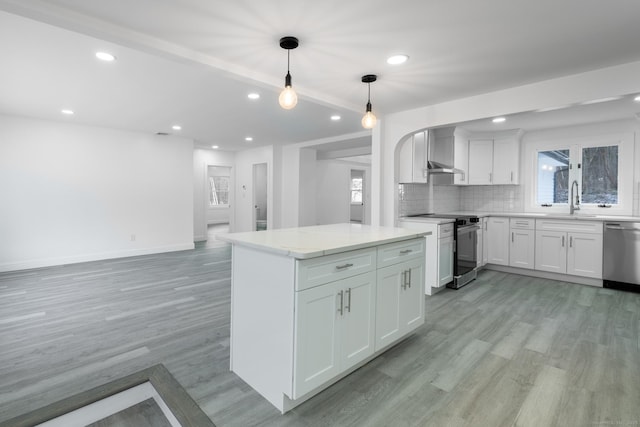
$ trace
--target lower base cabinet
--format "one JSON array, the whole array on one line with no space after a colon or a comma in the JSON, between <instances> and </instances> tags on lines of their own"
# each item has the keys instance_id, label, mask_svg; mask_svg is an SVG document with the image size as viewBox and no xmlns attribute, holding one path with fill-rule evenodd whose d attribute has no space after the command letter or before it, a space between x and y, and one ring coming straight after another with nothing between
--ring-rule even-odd
<instances>
[{"instance_id":1,"label":"lower base cabinet","mask_svg":"<svg viewBox=\"0 0 640 427\"><path fill-rule=\"evenodd\" d=\"M378 270L377 285L376 329L375 346L376 352L392 343L424 322L424 305L422 301L424 292L424 269L422 260L414 260L387 267Z\"/></svg>"},{"instance_id":2,"label":"lower base cabinet","mask_svg":"<svg viewBox=\"0 0 640 427\"><path fill-rule=\"evenodd\" d=\"M299 397L310 391L373 354L374 350L374 319L375 307L376 275L374 271L302 291L296 293L296 346L298 350L294 363L294 397Z\"/></svg>"},{"instance_id":3,"label":"lower base cabinet","mask_svg":"<svg viewBox=\"0 0 640 427\"><path fill-rule=\"evenodd\" d=\"M602 265L603 245L602 222L587 222L538 220L536 224L536 240L535 269L543 271L600 279L602 278ZM580 230L578 231L559 231L561 230Z\"/></svg>"}]
</instances>

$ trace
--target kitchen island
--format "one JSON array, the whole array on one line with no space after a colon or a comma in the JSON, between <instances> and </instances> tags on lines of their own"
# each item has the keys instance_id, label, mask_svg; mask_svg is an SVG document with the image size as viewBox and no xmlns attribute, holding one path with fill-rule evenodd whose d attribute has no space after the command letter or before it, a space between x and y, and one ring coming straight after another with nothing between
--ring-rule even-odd
<instances>
[{"instance_id":1,"label":"kitchen island","mask_svg":"<svg viewBox=\"0 0 640 427\"><path fill-rule=\"evenodd\" d=\"M257 391L283 413L293 408L366 363L405 337L424 322L424 232L390 227L379 227L351 224L328 225L219 235L217 239L232 243L231 350L231 370Z\"/></svg>"}]
</instances>

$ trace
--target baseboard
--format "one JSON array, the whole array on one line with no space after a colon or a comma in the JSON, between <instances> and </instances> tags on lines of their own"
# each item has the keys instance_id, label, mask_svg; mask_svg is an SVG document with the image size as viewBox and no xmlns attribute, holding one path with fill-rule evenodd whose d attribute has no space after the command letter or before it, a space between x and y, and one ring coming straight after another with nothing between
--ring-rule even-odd
<instances>
[{"instance_id":1,"label":"baseboard","mask_svg":"<svg viewBox=\"0 0 640 427\"><path fill-rule=\"evenodd\" d=\"M488 270L492 270L540 278L580 284L598 287L603 287L603 279L598 279L578 276L563 274L527 269L492 264L488 264L483 267Z\"/></svg>"},{"instance_id":2,"label":"baseboard","mask_svg":"<svg viewBox=\"0 0 640 427\"><path fill-rule=\"evenodd\" d=\"M71 264L129 257L179 251L188 250L193 250L195 247L194 243L171 245L156 247L125 250L61 257L50 258L29 260L20 262L0 264L0 272L6 272Z\"/></svg>"},{"instance_id":3,"label":"baseboard","mask_svg":"<svg viewBox=\"0 0 640 427\"><path fill-rule=\"evenodd\" d=\"M199 242L206 241L208 240L208 236L206 235L196 235L198 236L194 236L194 242Z\"/></svg>"}]
</instances>

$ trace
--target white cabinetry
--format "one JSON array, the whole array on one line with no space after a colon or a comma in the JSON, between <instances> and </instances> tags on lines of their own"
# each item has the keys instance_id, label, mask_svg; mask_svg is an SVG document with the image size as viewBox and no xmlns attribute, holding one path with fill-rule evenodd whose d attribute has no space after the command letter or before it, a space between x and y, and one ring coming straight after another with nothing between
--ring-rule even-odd
<instances>
[{"instance_id":1,"label":"white cabinetry","mask_svg":"<svg viewBox=\"0 0 640 427\"><path fill-rule=\"evenodd\" d=\"M529 269L533 269L535 265L535 222L533 219L517 218L510 218L509 266Z\"/></svg>"},{"instance_id":2,"label":"white cabinetry","mask_svg":"<svg viewBox=\"0 0 640 427\"><path fill-rule=\"evenodd\" d=\"M536 231L535 269L545 271L601 279L602 275L602 256L603 252L602 237L602 223L593 221L536 220Z\"/></svg>"},{"instance_id":3,"label":"white cabinetry","mask_svg":"<svg viewBox=\"0 0 640 427\"><path fill-rule=\"evenodd\" d=\"M296 293L296 325L294 369L294 398L299 397L310 391L371 355L374 351L375 271L362 274L301 291Z\"/></svg>"},{"instance_id":4,"label":"white cabinetry","mask_svg":"<svg viewBox=\"0 0 640 427\"><path fill-rule=\"evenodd\" d=\"M481 137L474 136L469 141L469 164L468 168L469 172L469 185L499 185L518 184L519 177L520 145L521 132L504 132L495 134L487 134L487 136Z\"/></svg>"},{"instance_id":5,"label":"white cabinetry","mask_svg":"<svg viewBox=\"0 0 640 427\"><path fill-rule=\"evenodd\" d=\"M490 236L489 238L488 226L489 218L485 216L482 220L482 227L483 231L482 236L482 252L481 260L482 267L488 263L489 249L488 251L489 242Z\"/></svg>"},{"instance_id":6,"label":"white cabinetry","mask_svg":"<svg viewBox=\"0 0 640 427\"><path fill-rule=\"evenodd\" d=\"M454 248L455 243L454 238L454 224L452 223L438 225L438 276L437 287L441 287L453 281L454 255L455 257Z\"/></svg>"},{"instance_id":7,"label":"white cabinetry","mask_svg":"<svg viewBox=\"0 0 640 427\"><path fill-rule=\"evenodd\" d=\"M492 184L493 164L493 140L469 140L469 165L468 169L469 183L471 185L488 185Z\"/></svg>"},{"instance_id":8,"label":"white cabinetry","mask_svg":"<svg viewBox=\"0 0 640 427\"><path fill-rule=\"evenodd\" d=\"M404 262L379 269L377 273L377 300L375 326L375 350L377 351L391 344L424 322L424 264L422 260L415 258Z\"/></svg>"},{"instance_id":9,"label":"white cabinetry","mask_svg":"<svg viewBox=\"0 0 640 427\"><path fill-rule=\"evenodd\" d=\"M518 135L512 137L498 138L493 141L493 167L492 184L497 185L519 184L520 140Z\"/></svg>"},{"instance_id":10,"label":"white cabinetry","mask_svg":"<svg viewBox=\"0 0 640 427\"><path fill-rule=\"evenodd\" d=\"M487 263L501 265L509 265L509 237L510 223L509 218L501 217L490 217L488 220L486 237L488 237L487 254Z\"/></svg>"},{"instance_id":11,"label":"white cabinetry","mask_svg":"<svg viewBox=\"0 0 640 427\"><path fill-rule=\"evenodd\" d=\"M427 132L420 132L411 136L408 140L404 142L400 150L399 159L398 183L427 183L427 175Z\"/></svg>"}]
</instances>

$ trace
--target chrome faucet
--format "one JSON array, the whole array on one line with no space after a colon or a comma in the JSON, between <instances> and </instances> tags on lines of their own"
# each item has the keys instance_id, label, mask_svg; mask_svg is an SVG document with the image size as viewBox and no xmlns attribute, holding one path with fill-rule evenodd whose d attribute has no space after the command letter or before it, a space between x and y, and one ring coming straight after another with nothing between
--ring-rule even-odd
<instances>
[{"instance_id":1,"label":"chrome faucet","mask_svg":"<svg viewBox=\"0 0 640 427\"><path fill-rule=\"evenodd\" d=\"M578 184L577 180L574 180L571 185L570 203L569 207L570 211L570 214L573 214L575 210L580 210L579 204L580 204L579 196L578 191ZM575 205L574 202L574 184L575 186L576 191L575 198Z\"/></svg>"}]
</instances>

